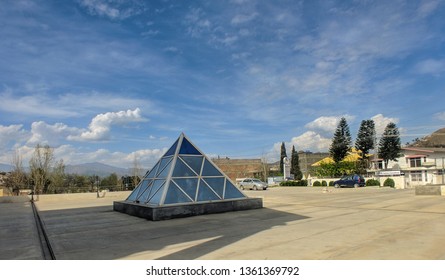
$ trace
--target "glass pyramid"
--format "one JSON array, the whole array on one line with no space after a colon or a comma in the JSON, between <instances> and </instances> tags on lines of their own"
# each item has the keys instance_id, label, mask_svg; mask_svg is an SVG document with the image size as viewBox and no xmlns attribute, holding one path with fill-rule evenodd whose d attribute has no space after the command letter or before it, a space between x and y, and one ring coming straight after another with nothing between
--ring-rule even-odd
<instances>
[{"instance_id":1,"label":"glass pyramid","mask_svg":"<svg viewBox=\"0 0 445 280\"><path fill-rule=\"evenodd\" d=\"M247 198L217 166L210 160L182 133L175 142L147 174L129 196L125 201L154 206L159 206L177 204L189 204Z\"/></svg>"}]
</instances>

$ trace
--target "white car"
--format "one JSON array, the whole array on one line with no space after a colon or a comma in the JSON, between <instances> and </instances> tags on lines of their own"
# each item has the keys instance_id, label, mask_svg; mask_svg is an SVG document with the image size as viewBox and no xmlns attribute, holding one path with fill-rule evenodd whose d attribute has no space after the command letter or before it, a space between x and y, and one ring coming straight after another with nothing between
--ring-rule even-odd
<instances>
[{"instance_id":1,"label":"white car","mask_svg":"<svg viewBox=\"0 0 445 280\"><path fill-rule=\"evenodd\" d=\"M251 178L247 178L243 180L242 180L239 185L242 190L246 189L261 190L265 190L269 187L268 186L265 182L260 181L259 179Z\"/></svg>"}]
</instances>

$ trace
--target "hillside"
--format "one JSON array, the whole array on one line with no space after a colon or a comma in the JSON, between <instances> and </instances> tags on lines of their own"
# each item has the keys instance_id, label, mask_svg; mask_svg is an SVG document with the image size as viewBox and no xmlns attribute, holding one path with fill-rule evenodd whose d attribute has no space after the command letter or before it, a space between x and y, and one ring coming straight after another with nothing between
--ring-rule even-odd
<instances>
[{"instance_id":1,"label":"hillside","mask_svg":"<svg viewBox=\"0 0 445 280\"><path fill-rule=\"evenodd\" d=\"M88 163L75 165L67 165L65 168L65 173L68 174L91 175L97 175L101 177L107 176L111 174L111 173L115 173L119 176L127 175L131 173L130 172L129 170L124 168L120 168L100 163L96 162L92 163Z\"/></svg>"},{"instance_id":2,"label":"hillside","mask_svg":"<svg viewBox=\"0 0 445 280\"><path fill-rule=\"evenodd\" d=\"M111 175L109 174L115 173L119 176L129 175L133 174L132 170L130 169L116 167L96 162L92 163L88 163L75 165L66 165L65 170L65 174L92 175L97 175L101 177L105 177ZM0 163L0 171L4 172L8 172L13 170L13 165L4 164ZM29 168L25 166L25 171L29 173Z\"/></svg>"},{"instance_id":3,"label":"hillside","mask_svg":"<svg viewBox=\"0 0 445 280\"><path fill-rule=\"evenodd\" d=\"M432 134L416 140L408 146L411 147L419 147L440 148L445 148L445 128L442 128L432 133Z\"/></svg>"}]
</instances>

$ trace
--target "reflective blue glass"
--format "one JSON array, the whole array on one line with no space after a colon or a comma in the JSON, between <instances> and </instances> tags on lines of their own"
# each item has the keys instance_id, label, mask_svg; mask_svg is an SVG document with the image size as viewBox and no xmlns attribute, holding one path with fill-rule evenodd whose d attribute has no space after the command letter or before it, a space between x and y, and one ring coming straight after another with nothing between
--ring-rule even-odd
<instances>
[{"instance_id":1,"label":"reflective blue glass","mask_svg":"<svg viewBox=\"0 0 445 280\"><path fill-rule=\"evenodd\" d=\"M184 154L197 155L201 155L201 153L185 138L184 137L179 151L179 154Z\"/></svg>"},{"instance_id":2,"label":"reflective blue glass","mask_svg":"<svg viewBox=\"0 0 445 280\"><path fill-rule=\"evenodd\" d=\"M162 171L166 164L170 162L169 161L173 158L171 157L165 157L160 160L160 161L158 173Z\"/></svg>"},{"instance_id":3,"label":"reflective blue glass","mask_svg":"<svg viewBox=\"0 0 445 280\"><path fill-rule=\"evenodd\" d=\"M171 204L180 203L193 202L174 184L170 184L168 189L164 203L165 204Z\"/></svg>"},{"instance_id":4,"label":"reflective blue glass","mask_svg":"<svg viewBox=\"0 0 445 280\"><path fill-rule=\"evenodd\" d=\"M149 204L153 204L158 205L160 204L160 200L161 200L164 188L164 186L162 187L155 193L154 194L147 203Z\"/></svg>"},{"instance_id":5,"label":"reflective blue glass","mask_svg":"<svg viewBox=\"0 0 445 280\"><path fill-rule=\"evenodd\" d=\"M206 178L204 177L203 179L221 198L223 198L224 190L225 177L210 178Z\"/></svg>"},{"instance_id":6,"label":"reflective blue glass","mask_svg":"<svg viewBox=\"0 0 445 280\"><path fill-rule=\"evenodd\" d=\"M146 203L150 194L150 192L152 188L152 184L153 180L148 181L144 180L146 185L146 187L142 188L141 189L140 195L138 197L138 201L139 199L140 203Z\"/></svg>"},{"instance_id":7,"label":"reflective blue glass","mask_svg":"<svg viewBox=\"0 0 445 280\"><path fill-rule=\"evenodd\" d=\"M175 153L179 139L179 137L166 153L164 156L164 157L172 155Z\"/></svg>"},{"instance_id":8,"label":"reflective blue glass","mask_svg":"<svg viewBox=\"0 0 445 280\"><path fill-rule=\"evenodd\" d=\"M151 192L150 193L150 197L148 201L150 203L155 204L159 204L165 184L165 180L154 180Z\"/></svg>"},{"instance_id":9,"label":"reflective blue glass","mask_svg":"<svg viewBox=\"0 0 445 280\"><path fill-rule=\"evenodd\" d=\"M198 190L197 201L205 201L220 200L220 199L204 182L200 182L200 185Z\"/></svg>"},{"instance_id":10,"label":"reflective blue glass","mask_svg":"<svg viewBox=\"0 0 445 280\"><path fill-rule=\"evenodd\" d=\"M129 201L135 201L137 197L141 185L139 184L132 192L127 198L126 200Z\"/></svg>"},{"instance_id":11,"label":"reflective blue glass","mask_svg":"<svg viewBox=\"0 0 445 280\"><path fill-rule=\"evenodd\" d=\"M179 157L192 168L196 173L196 174L200 174L201 168L202 166L203 156L181 156Z\"/></svg>"},{"instance_id":12,"label":"reflective blue glass","mask_svg":"<svg viewBox=\"0 0 445 280\"><path fill-rule=\"evenodd\" d=\"M172 177L184 177L197 176L197 174L195 173L186 165L178 158L176 161L176 162Z\"/></svg>"},{"instance_id":13,"label":"reflective blue glass","mask_svg":"<svg viewBox=\"0 0 445 280\"><path fill-rule=\"evenodd\" d=\"M174 179L174 182L193 200L195 200L197 187L198 183L198 179L196 178L185 178L183 179Z\"/></svg>"},{"instance_id":14,"label":"reflective blue glass","mask_svg":"<svg viewBox=\"0 0 445 280\"><path fill-rule=\"evenodd\" d=\"M170 161L166 166L157 176L157 178L165 178L167 177L171 167L172 161Z\"/></svg>"},{"instance_id":15,"label":"reflective blue glass","mask_svg":"<svg viewBox=\"0 0 445 280\"><path fill-rule=\"evenodd\" d=\"M201 175L204 176L223 176L222 173L217 170L213 165L213 164L206 159L204 165L203 170Z\"/></svg>"},{"instance_id":16,"label":"reflective blue glass","mask_svg":"<svg viewBox=\"0 0 445 280\"><path fill-rule=\"evenodd\" d=\"M156 164L150 171L146 177L147 178L154 178L159 165L159 160Z\"/></svg>"},{"instance_id":17,"label":"reflective blue glass","mask_svg":"<svg viewBox=\"0 0 445 280\"><path fill-rule=\"evenodd\" d=\"M225 190L224 199L239 198L243 198L245 197L243 193L235 186L228 180L226 180L226 186Z\"/></svg>"}]
</instances>

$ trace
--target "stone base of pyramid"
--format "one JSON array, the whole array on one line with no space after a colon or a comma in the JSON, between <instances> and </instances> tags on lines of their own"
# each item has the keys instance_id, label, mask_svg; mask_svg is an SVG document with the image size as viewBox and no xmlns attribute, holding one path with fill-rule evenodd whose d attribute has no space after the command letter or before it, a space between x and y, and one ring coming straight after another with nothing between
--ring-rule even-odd
<instances>
[{"instance_id":1,"label":"stone base of pyramid","mask_svg":"<svg viewBox=\"0 0 445 280\"><path fill-rule=\"evenodd\" d=\"M256 209L262 208L263 206L262 198L244 198L246 199L227 200L211 202L189 204L160 206L152 206L126 201L114 201L113 210L135 216L155 221L193 216L236 211Z\"/></svg>"}]
</instances>

